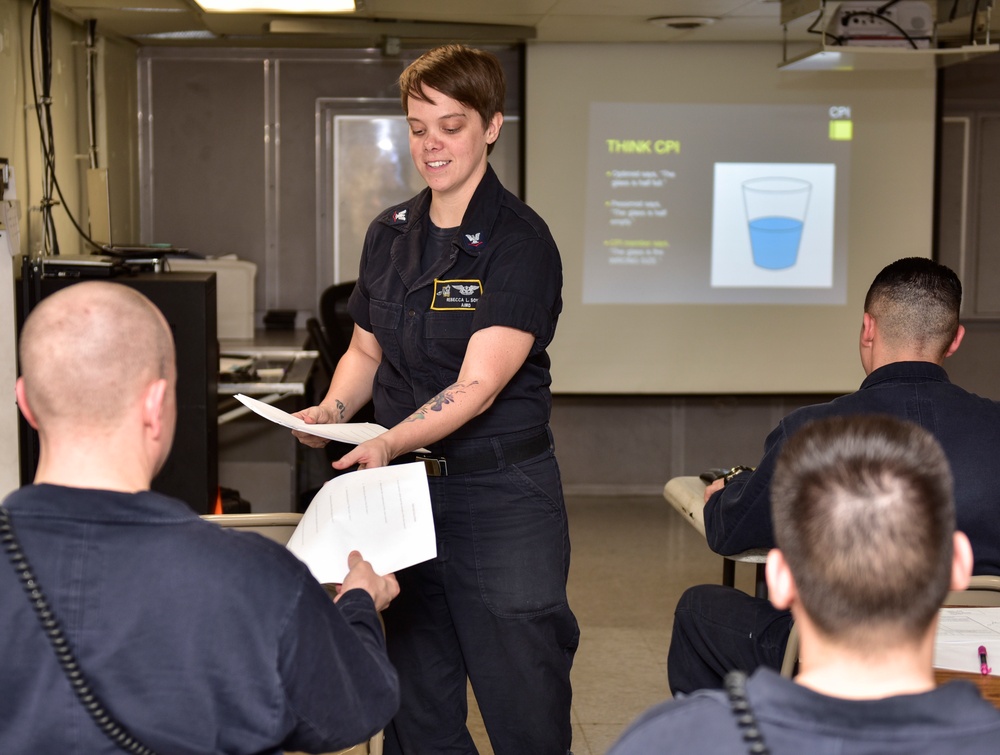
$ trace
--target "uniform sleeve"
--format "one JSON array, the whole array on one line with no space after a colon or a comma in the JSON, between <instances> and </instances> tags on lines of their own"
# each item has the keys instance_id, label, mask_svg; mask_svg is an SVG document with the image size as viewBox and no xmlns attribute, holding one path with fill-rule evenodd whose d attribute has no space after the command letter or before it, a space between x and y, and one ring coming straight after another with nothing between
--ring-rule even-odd
<instances>
[{"instance_id":1,"label":"uniform sleeve","mask_svg":"<svg viewBox=\"0 0 1000 755\"><path fill-rule=\"evenodd\" d=\"M752 548L770 548L775 547L770 504L770 484L776 462L786 439L786 426L782 423L770 433L765 442L765 453L753 473L744 472L733 477L732 481L714 494L706 503L704 509L704 520L707 543L712 550L722 555L734 555Z\"/></svg>"},{"instance_id":2,"label":"uniform sleeve","mask_svg":"<svg viewBox=\"0 0 1000 755\"><path fill-rule=\"evenodd\" d=\"M324 589L307 574L299 600L283 632L278 662L292 731L282 745L287 749L315 752L337 750L363 742L388 724L399 706L399 689L397 675L386 654L383 632L371 597L361 589L347 591L335 605Z\"/></svg>"},{"instance_id":3,"label":"uniform sleeve","mask_svg":"<svg viewBox=\"0 0 1000 755\"><path fill-rule=\"evenodd\" d=\"M472 328L473 332L493 326L505 326L532 333L536 338L532 353L544 350L553 338L557 319L561 309L562 270L558 250L550 241L538 236L533 236L497 250L488 270L488 275L483 284L483 295L477 306Z\"/></svg>"},{"instance_id":4,"label":"uniform sleeve","mask_svg":"<svg viewBox=\"0 0 1000 755\"><path fill-rule=\"evenodd\" d=\"M367 287L366 270L378 221L375 219L369 226L363 246L356 285L348 301L348 311L355 324L370 333L373 329L370 321L369 296Z\"/></svg>"}]
</instances>

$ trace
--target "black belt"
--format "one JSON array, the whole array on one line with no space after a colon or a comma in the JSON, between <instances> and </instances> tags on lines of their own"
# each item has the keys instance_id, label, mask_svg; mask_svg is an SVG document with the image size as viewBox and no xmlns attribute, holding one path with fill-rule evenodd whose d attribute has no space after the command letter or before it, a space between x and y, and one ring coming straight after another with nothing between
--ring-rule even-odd
<instances>
[{"instance_id":1,"label":"black belt","mask_svg":"<svg viewBox=\"0 0 1000 755\"><path fill-rule=\"evenodd\" d=\"M417 454L415 460L424 462L427 475L435 477L450 476L482 471L499 469L501 464L512 465L538 455L549 449L550 443L547 428L527 438L499 438L500 453L492 446L466 450L456 449L443 456Z\"/></svg>"}]
</instances>

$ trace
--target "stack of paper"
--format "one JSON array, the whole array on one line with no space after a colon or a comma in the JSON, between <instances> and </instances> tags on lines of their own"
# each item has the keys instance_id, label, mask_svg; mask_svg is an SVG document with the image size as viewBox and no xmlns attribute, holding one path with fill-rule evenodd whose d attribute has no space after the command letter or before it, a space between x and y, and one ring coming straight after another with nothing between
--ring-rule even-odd
<instances>
[{"instance_id":1,"label":"stack of paper","mask_svg":"<svg viewBox=\"0 0 1000 755\"><path fill-rule=\"evenodd\" d=\"M964 608L942 608L939 615L939 622L935 642L934 667L977 674L981 673L979 646L987 650L988 665L992 668L991 675L1000 676L1000 607L968 607Z\"/></svg>"}]
</instances>

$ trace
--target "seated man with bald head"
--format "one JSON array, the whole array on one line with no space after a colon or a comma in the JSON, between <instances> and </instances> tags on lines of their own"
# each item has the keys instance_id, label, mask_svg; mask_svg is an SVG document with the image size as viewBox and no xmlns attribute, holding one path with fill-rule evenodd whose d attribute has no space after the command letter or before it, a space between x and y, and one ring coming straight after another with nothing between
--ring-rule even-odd
<instances>
[{"instance_id":1,"label":"seated man with bald head","mask_svg":"<svg viewBox=\"0 0 1000 755\"><path fill-rule=\"evenodd\" d=\"M40 455L34 483L9 495L0 513L9 528L2 537L13 564L0 563L0 601L3 605L5 646L0 658L0 753L117 752L115 741L131 738L158 753L279 753L285 750L328 751L362 742L389 722L398 705L398 679L387 658L377 613L399 592L393 575L379 576L355 553L335 604L302 563L281 546L258 535L226 530L202 520L185 503L150 491L150 482L167 458L174 434L176 369L171 331L160 312L140 293L120 284L94 281L75 284L44 299L27 318L19 339L21 376L16 385L17 405L39 435ZM72 686L67 676L74 662L82 674ZM52 628L58 624L66 637L62 643Z\"/></svg>"},{"instance_id":2,"label":"seated man with bald head","mask_svg":"<svg viewBox=\"0 0 1000 755\"><path fill-rule=\"evenodd\" d=\"M974 549L974 574L1000 575L1000 500L997 496L995 466L1000 454L1000 403L973 394L950 382L942 363L959 348L965 333L959 321L962 287L957 275L945 266L926 258L904 258L887 265L873 280L865 300L859 344L861 363L866 376L859 390L823 404L803 407L786 416L766 438L764 455L753 472L746 471L707 487L704 517L708 546L721 555L733 555L752 548L769 548L775 545L771 514L771 483L776 461L787 439L807 422L826 417L859 414L884 414L915 422L932 433L944 449L953 470L958 527L969 535ZM751 671L761 665L780 669L792 621L790 613L740 591L718 585L700 585L687 589L677 604L668 659L668 680L673 694L720 686L726 673L734 669Z\"/></svg>"},{"instance_id":3,"label":"seated man with bald head","mask_svg":"<svg viewBox=\"0 0 1000 755\"><path fill-rule=\"evenodd\" d=\"M799 755L805 753L932 755L990 755L1000 741L1000 714L968 681L952 682L936 688L932 664L938 611L949 590L967 588L973 558L968 538L954 527L956 511L948 460L933 436L918 425L885 416L860 415L821 419L804 426L784 445L774 473L771 496L776 547L767 555L766 576L772 602L794 615L801 639L801 671L793 681L761 667L748 678L740 671L726 677L726 690L703 690L650 710L624 734L608 755L637 755L683 753Z\"/></svg>"}]
</instances>

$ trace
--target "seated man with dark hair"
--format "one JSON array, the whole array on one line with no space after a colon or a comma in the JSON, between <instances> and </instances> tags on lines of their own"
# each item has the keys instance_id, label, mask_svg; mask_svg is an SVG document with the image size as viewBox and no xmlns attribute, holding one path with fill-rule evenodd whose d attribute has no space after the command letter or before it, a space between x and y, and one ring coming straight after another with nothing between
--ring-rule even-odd
<instances>
[{"instance_id":1,"label":"seated man with dark hair","mask_svg":"<svg viewBox=\"0 0 1000 755\"><path fill-rule=\"evenodd\" d=\"M859 351L866 377L859 390L824 404L803 407L786 416L766 439L764 455L753 472L741 472L724 484L721 479L706 489L705 528L709 547L725 556L749 549L774 547L770 507L770 488L776 461L787 438L808 422L825 417L859 414L884 414L911 421L930 431L941 444L954 472L958 529L968 533L974 549L973 573L1000 575L1000 506L996 496L995 464L1000 455L1000 403L972 394L951 383L941 364L958 349L965 332L958 320L963 287L951 269L926 258L903 258L888 265L874 278L865 300ZM678 601L668 659L668 680L673 694L720 686L726 673L735 669L751 671L761 665L779 669L792 622L791 614L740 591L716 585L701 585L688 589Z\"/></svg>"},{"instance_id":2,"label":"seated man with dark hair","mask_svg":"<svg viewBox=\"0 0 1000 755\"><path fill-rule=\"evenodd\" d=\"M1000 739L1000 713L967 682L954 682L935 688L932 664L937 613L948 591L967 588L973 559L969 539L955 528L955 509L948 460L931 434L914 424L883 416L834 417L809 424L787 442L776 465L771 492L776 548L769 553L766 571L771 600L780 608L791 609L801 636L800 672L793 682L764 667L747 679L738 671L726 678L727 691L705 690L650 710L625 732L608 755L646 755L650 753L747 753L749 743L763 744L773 753L995 753Z\"/></svg>"},{"instance_id":3,"label":"seated man with dark hair","mask_svg":"<svg viewBox=\"0 0 1000 755\"><path fill-rule=\"evenodd\" d=\"M22 414L39 433L40 455L34 482L7 496L0 513L5 554L0 559L0 603L3 607L4 647L0 659L0 753L115 753L122 741L141 743L129 752L278 754L284 750L331 751L363 742L387 724L399 705L398 677L387 657L378 615L400 591L393 575L379 576L355 551L335 603L303 564L285 548L258 535L226 530L202 520L186 503L149 491L150 483L169 455L176 420L176 367L171 329L157 308L137 291L116 283L91 281L74 284L44 299L27 318L20 337L20 372L15 391Z\"/></svg>"}]
</instances>

